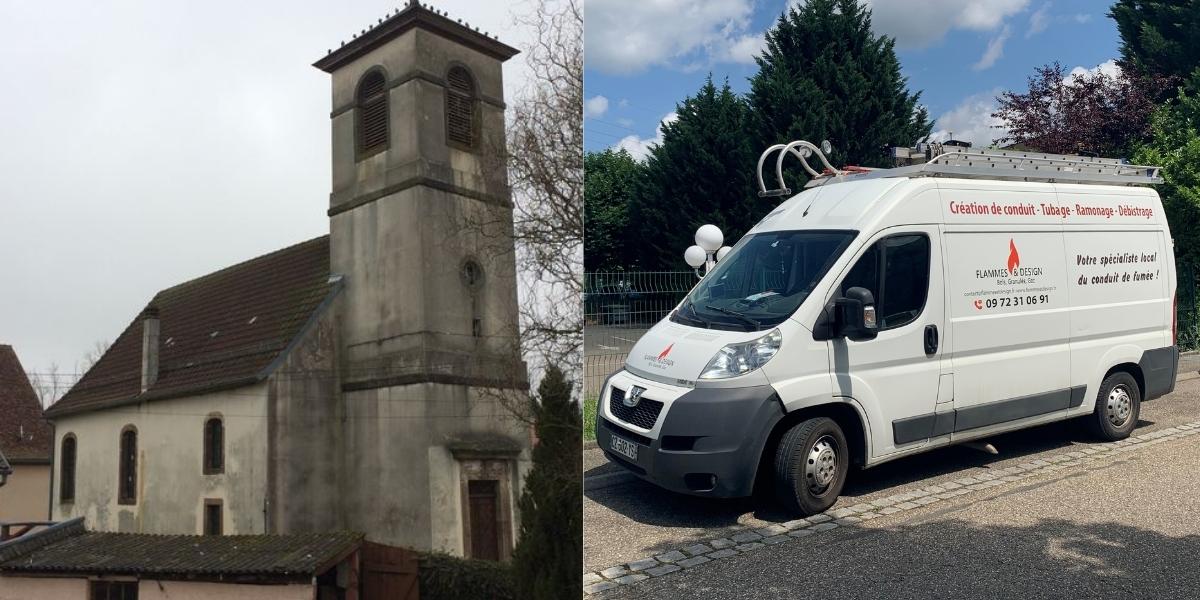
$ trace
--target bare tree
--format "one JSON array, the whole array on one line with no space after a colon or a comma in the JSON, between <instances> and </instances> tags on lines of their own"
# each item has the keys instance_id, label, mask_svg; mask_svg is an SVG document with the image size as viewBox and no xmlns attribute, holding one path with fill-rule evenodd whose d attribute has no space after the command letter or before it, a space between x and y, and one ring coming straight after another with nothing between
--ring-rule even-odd
<instances>
[{"instance_id":1,"label":"bare tree","mask_svg":"<svg viewBox=\"0 0 1200 600\"><path fill-rule=\"evenodd\" d=\"M78 365L77 372L81 376L91 369L99 360L111 345L111 342L104 340L98 340L94 342L92 349L86 352Z\"/></svg>"},{"instance_id":2,"label":"bare tree","mask_svg":"<svg viewBox=\"0 0 1200 600\"><path fill-rule=\"evenodd\" d=\"M75 372L63 373L57 363L51 363L47 370L42 372L27 371L26 375L43 408L46 408L58 401L81 377L97 363L110 346L111 342L104 340L97 340L76 364Z\"/></svg>"},{"instance_id":3,"label":"bare tree","mask_svg":"<svg viewBox=\"0 0 1200 600\"><path fill-rule=\"evenodd\" d=\"M37 396L42 407L47 408L59 399L73 384L73 375L61 373L57 363L51 363L45 372L26 372L27 377Z\"/></svg>"},{"instance_id":4,"label":"bare tree","mask_svg":"<svg viewBox=\"0 0 1200 600\"><path fill-rule=\"evenodd\" d=\"M522 307L522 345L527 356L536 356L560 366L572 381L580 374L583 328L582 313L583 219L583 17L579 0L539 0L532 12L517 19L518 23L531 29L535 35L534 46L525 53L532 77L509 110L509 171L515 198L514 229L519 265L525 276L527 302Z\"/></svg>"}]
</instances>

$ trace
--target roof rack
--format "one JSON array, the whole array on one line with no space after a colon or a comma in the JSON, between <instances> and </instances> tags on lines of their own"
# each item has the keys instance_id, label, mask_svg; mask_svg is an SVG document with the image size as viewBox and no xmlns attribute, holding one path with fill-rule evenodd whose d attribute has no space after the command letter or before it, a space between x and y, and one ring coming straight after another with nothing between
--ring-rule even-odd
<instances>
[{"instance_id":1,"label":"roof rack","mask_svg":"<svg viewBox=\"0 0 1200 600\"><path fill-rule=\"evenodd\" d=\"M1122 159L1093 157L994 149L972 149L968 146L933 143L918 144L915 148L896 147L891 151L897 165L893 168L871 169L858 167L841 170L833 168L825 157L829 146L824 143L825 153L810 143L801 141L771 146L760 156L758 179L761 196L789 196L791 192L784 184L782 173L783 158L789 152L799 157L811 177L805 188L852 180L907 177L950 177L959 178L1120 185L1149 185L1161 183L1160 167L1130 164ZM779 189L766 190L762 177L762 165L767 156L777 150L782 150L775 165ZM800 147L818 155L826 170L818 174L795 147Z\"/></svg>"}]
</instances>

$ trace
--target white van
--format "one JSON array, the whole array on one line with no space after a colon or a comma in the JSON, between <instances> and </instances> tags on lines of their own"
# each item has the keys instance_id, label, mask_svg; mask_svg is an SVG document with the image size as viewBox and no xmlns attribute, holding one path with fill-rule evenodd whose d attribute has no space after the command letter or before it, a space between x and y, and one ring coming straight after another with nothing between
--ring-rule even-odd
<instances>
[{"instance_id":1,"label":"white van","mask_svg":"<svg viewBox=\"0 0 1200 600\"><path fill-rule=\"evenodd\" d=\"M818 174L805 191L788 199L749 231L672 312L637 341L622 370L610 376L603 386L596 430L598 443L613 462L664 488L705 497L750 496L758 477L769 478L785 507L804 515L826 510L839 495L851 464L868 467L925 450L1079 416L1104 440L1123 440L1137 425L1140 403L1173 391L1178 360L1174 328L1175 266L1168 224L1158 194L1144 184L1159 182L1156 168L1132 166L1116 160L945 147L928 163L866 172ZM804 141L776 149L782 189L782 157L802 146L825 161L818 148Z\"/></svg>"}]
</instances>

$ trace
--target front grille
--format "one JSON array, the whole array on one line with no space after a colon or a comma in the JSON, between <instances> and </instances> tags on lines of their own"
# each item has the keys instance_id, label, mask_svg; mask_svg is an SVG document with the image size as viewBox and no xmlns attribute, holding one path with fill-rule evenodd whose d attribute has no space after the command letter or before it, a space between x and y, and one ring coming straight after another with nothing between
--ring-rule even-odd
<instances>
[{"instance_id":1,"label":"front grille","mask_svg":"<svg viewBox=\"0 0 1200 600\"><path fill-rule=\"evenodd\" d=\"M613 386L610 396L610 412L620 420L648 430L653 428L663 407L663 403L643 397L635 407L628 407L623 402L626 392Z\"/></svg>"}]
</instances>

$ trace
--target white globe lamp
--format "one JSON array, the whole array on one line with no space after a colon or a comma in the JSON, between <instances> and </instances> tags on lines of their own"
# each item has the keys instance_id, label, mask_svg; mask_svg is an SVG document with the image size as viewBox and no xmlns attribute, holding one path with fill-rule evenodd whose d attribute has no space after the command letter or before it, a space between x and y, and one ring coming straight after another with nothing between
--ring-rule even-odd
<instances>
[{"instance_id":1,"label":"white globe lamp","mask_svg":"<svg viewBox=\"0 0 1200 600\"><path fill-rule=\"evenodd\" d=\"M708 253L716 252L723 245L723 235L721 231L717 226L711 224L707 224L702 226L697 230L694 238L697 245L704 251Z\"/></svg>"},{"instance_id":2,"label":"white globe lamp","mask_svg":"<svg viewBox=\"0 0 1200 600\"><path fill-rule=\"evenodd\" d=\"M688 265L695 269L697 269L705 265L707 254L704 249L697 245L693 245L685 250L684 257Z\"/></svg>"},{"instance_id":3,"label":"white globe lamp","mask_svg":"<svg viewBox=\"0 0 1200 600\"><path fill-rule=\"evenodd\" d=\"M715 257L718 262L724 259L724 258L730 251L732 247L726 246L722 246L716 253Z\"/></svg>"}]
</instances>

